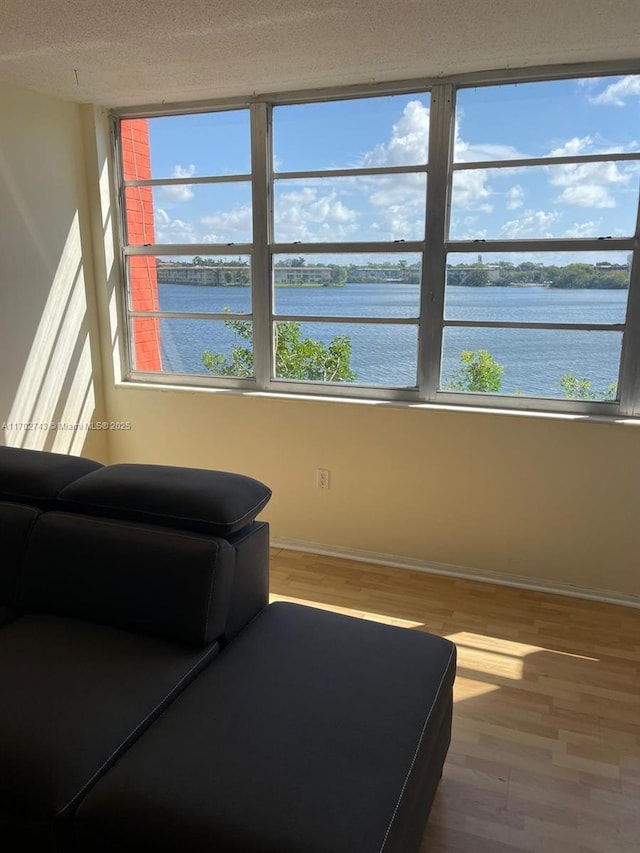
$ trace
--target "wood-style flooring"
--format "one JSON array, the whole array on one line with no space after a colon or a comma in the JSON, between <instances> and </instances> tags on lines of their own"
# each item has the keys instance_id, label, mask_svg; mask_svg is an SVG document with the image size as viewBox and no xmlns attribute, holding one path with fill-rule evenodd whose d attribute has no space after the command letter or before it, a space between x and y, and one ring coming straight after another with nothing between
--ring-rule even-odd
<instances>
[{"instance_id":1,"label":"wood-style flooring","mask_svg":"<svg viewBox=\"0 0 640 853\"><path fill-rule=\"evenodd\" d=\"M297 552L273 549L271 569L272 600L289 600L446 636L459 647L452 742L444 771L420 853L640 853L640 610Z\"/></svg>"}]
</instances>

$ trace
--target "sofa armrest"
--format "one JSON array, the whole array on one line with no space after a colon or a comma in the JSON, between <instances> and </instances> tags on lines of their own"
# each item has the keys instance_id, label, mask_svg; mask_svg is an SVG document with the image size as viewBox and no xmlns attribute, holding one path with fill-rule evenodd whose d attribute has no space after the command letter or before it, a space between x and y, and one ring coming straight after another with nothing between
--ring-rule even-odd
<instances>
[{"instance_id":1,"label":"sofa armrest","mask_svg":"<svg viewBox=\"0 0 640 853\"><path fill-rule=\"evenodd\" d=\"M256 522L227 539L235 551L235 564L226 625L223 639L228 642L257 615L269 602L269 525L264 522Z\"/></svg>"}]
</instances>

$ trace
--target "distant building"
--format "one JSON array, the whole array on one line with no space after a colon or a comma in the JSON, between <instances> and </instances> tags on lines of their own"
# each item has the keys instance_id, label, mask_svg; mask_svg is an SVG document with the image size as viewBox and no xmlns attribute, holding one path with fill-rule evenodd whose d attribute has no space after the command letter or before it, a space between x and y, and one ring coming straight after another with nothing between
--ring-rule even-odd
<instances>
[{"instance_id":1,"label":"distant building","mask_svg":"<svg viewBox=\"0 0 640 853\"><path fill-rule=\"evenodd\" d=\"M330 283L332 280L332 272L331 268L325 267L305 267L273 266L273 280L274 284L289 284Z\"/></svg>"},{"instance_id":2,"label":"distant building","mask_svg":"<svg viewBox=\"0 0 640 853\"><path fill-rule=\"evenodd\" d=\"M357 279L365 279L372 282L401 282L408 281L411 275L415 275L416 270L405 267L396 266L391 268L373 267L350 267L348 273L350 277Z\"/></svg>"},{"instance_id":3,"label":"distant building","mask_svg":"<svg viewBox=\"0 0 640 853\"><path fill-rule=\"evenodd\" d=\"M595 269L600 272L607 273L613 273L620 272L629 273L629 264L614 264L606 262L602 262L594 264Z\"/></svg>"},{"instance_id":4,"label":"distant building","mask_svg":"<svg viewBox=\"0 0 640 853\"><path fill-rule=\"evenodd\" d=\"M250 281L250 270L249 266L233 265L189 265L157 264L157 283L187 284L198 286L221 286L248 285Z\"/></svg>"},{"instance_id":5,"label":"distant building","mask_svg":"<svg viewBox=\"0 0 640 853\"><path fill-rule=\"evenodd\" d=\"M447 283L450 285L463 285L464 281L471 272L479 269L483 269L488 273L489 281L494 282L500 279L500 268L496 265L491 265L487 264L482 267L472 266L459 266L447 268Z\"/></svg>"}]
</instances>

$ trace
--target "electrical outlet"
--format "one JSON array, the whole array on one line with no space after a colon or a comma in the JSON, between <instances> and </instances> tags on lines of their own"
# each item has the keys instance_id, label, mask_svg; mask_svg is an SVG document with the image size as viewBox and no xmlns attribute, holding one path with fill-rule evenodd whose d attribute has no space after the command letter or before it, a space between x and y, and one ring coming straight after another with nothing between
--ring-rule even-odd
<instances>
[{"instance_id":1,"label":"electrical outlet","mask_svg":"<svg viewBox=\"0 0 640 853\"><path fill-rule=\"evenodd\" d=\"M316 471L316 488L323 490L328 490L330 487L330 474L329 469L317 468Z\"/></svg>"}]
</instances>

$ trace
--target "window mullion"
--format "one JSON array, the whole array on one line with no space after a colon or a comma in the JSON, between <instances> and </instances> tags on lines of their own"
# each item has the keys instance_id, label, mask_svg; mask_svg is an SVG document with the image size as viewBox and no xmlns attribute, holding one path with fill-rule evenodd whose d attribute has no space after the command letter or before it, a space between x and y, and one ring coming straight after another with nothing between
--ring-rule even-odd
<instances>
[{"instance_id":1,"label":"window mullion","mask_svg":"<svg viewBox=\"0 0 640 853\"><path fill-rule=\"evenodd\" d=\"M421 319L418 355L418 384L421 396L427 400L435 399L439 383L445 289L446 255L445 245L447 230L454 116L454 89L451 84L434 86L431 93L429 140L429 175L427 189L425 224L426 232L425 250L423 258L420 315Z\"/></svg>"},{"instance_id":2,"label":"window mullion","mask_svg":"<svg viewBox=\"0 0 640 853\"><path fill-rule=\"evenodd\" d=\"M620 380L620 405L621 413L627 415L640 415L640 197L639 199L634 245L631 258L630 276L627 303L626 328L623 338L621 357Z\"/></svg>"},{"instance_id":3,"label":"window mullion","mask_svg":"<svg viewBox=\"0 0 640 853\"><path fill-rule=\"evenodd\" d=\"M269 386L271 370L271 330L270 326L271 302L269 243L270 239L270 172L271 168L270 147L270 120L269 107L264 103L256 103L251 106L252 195L253 226L252 281L252 295L254 371L257 387L263 390Z\"/></svg>"}]
</instances>

